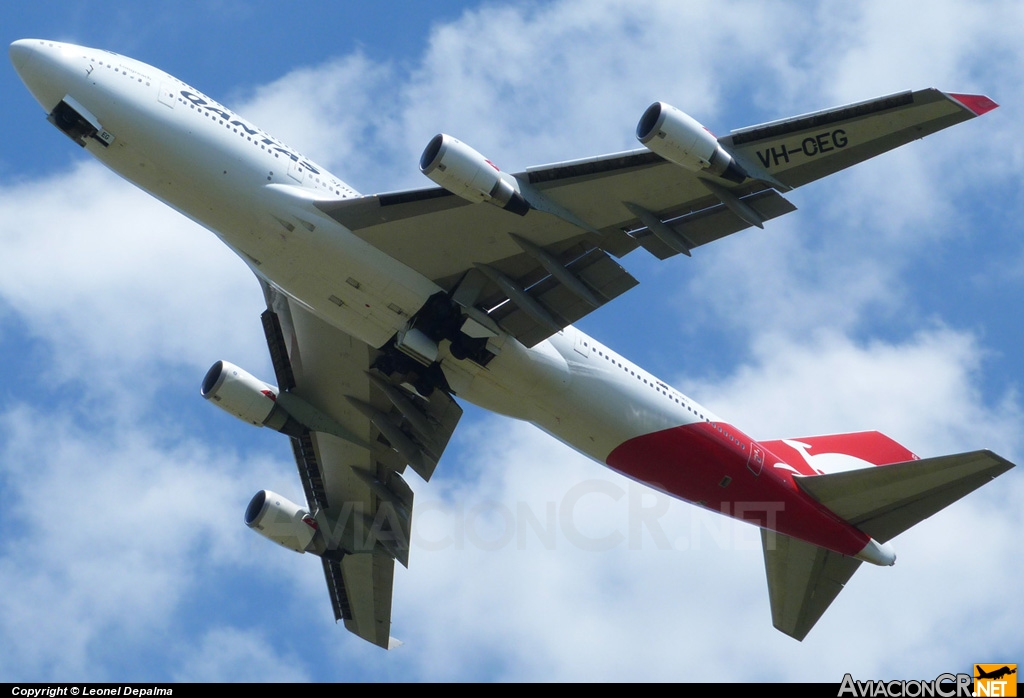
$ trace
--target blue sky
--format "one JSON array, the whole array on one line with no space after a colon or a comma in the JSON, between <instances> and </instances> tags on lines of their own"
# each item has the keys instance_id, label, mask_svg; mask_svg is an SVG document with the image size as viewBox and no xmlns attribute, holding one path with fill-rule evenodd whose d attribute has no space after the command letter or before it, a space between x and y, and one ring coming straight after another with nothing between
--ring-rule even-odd
<instances>
[{"instance_id":1,"label":"blue sky","mask_svg":"<svg viewBox=\"0 0 1024 698\"><path fill-rule=\"evenodd\" d=\"M1023 482L1016 470L895 540L897 566L860 571L803 644L772 630L757 532L630 484L538 431L470 408L431 483L415 482L418 515L410 568L396 573L393 634L407 644L387 654L333 625L318 561L277 548L244 528L241 515L252 492L265 487L302 499L287 440L214 411L197 393L206 368L223 358L272 377L260 326L261 294L247 269L211 235L106 171L57 132L8 66L0 71L0 111L8 131L0 161L0 636L0 680L812 680L926 678L979 663L1024 659L1019 630ZM789 195L798 212L699 250L692 258L658 262L635 252L623 262L642 285L581 322L581 327L760 439L880 428L922 456L984 448L1021 461L1024 262L1021 123L1024 13L1017 2L933 2L923 17L916 4L875 0L848 6L742 2L398 3L41 3L0 9L3 39L45 37L109 49L158 66L234 108L366 193L424 185L416 159L431 135L444 130L473 145L506 170L635 147L634 125L648 103L664 99L718 132L905 89L928 87L989 94L1001 109ZM552 538L530 527L550 515L559 523Z\"/></svg>"}]
</instances>

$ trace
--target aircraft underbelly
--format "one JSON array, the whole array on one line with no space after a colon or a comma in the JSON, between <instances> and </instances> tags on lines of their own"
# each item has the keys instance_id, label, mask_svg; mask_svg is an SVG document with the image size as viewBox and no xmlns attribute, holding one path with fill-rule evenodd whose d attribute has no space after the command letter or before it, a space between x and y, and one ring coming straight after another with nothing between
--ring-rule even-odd
<instances>
[{"instance_id":1,"label":"aircraft underbelly","mask_svg":"<svg viewBox=\"0 0 1024 698\"><path fill-rule=\"evenodd\" d=\"M205 177L162 165L164 159L150 159L146 150L124 141L96 155L113 170L214 233L257 273L314 311L321 318L376 348L387 342L439 287L429 280L377 250L306 203L258 184L251 168L235 162L234 173L219 163L213 168L201 168L201 172L217 171L218 176Z\"/></svg>"},{"instance_id":2,"label":"aircraft underbelly","mask_svg":"<svg viewBox=\"0 0 1024 698\"><path fill-rule=\"evenodd\" d=\"M777 486L773 496L762 487L771 478L756 476L744 458L750 456L714 439L721 427L694 419L634 375L626 376L573 352L577 330L571 327L529 350L511 338L486 370L462 371L468 378L454 381L456 393L479 406L532 423L578 451L626 475L672 495L850 555L864 548L864 538L837 519L833 528L820 526L819 508L792 487ZM245 260L252 269L335 326L375 347L386 343L438 288L310 207L273 189L268 196L253 197L252 174L240 166L236 177L224 170L210 181L192 178L148 158L145 149L132 147L130 138L97 155L116 171L212 231ZM453 379L458 370L446 370Z\"/></svg>"},{"instance_id":3,"label":"aircraft underbelly","mask_svg":"<svg viewBox=\"0 0 1024 698\"><path fill-rule=\"evenodd\" d=\"M869 538L813 500L794 483L790 468L775 468L784 461L739 430L651 377L637 377L635 370L622 371L618 363L602 360L605 348L582 355L575 351L578 329L571 327L529 350L511 339L490 365L455 390L462 398L491 410L531 422L567 445L627 476L670 495L747 522L805 540L846 555L857 555L867 543Z\"/></svg>"},{"instance_id":4,"label":"aircraft underbelly","mask_svg":"<svg viewBox=\"0 0 1024 698\"><path fill-rule=\"evenodd\" d=\"M812 499L797 486L789 475L775 471L772 467L779 459L761 449L760 445L727 423L699 422L641 436L624 443L610 454L607 461L609 467L673 496L682 498L719 513L797 538L846 555L856 556L868 542L868 537ZM754 460L760 452L768 467L757 468Z\"/></svg>"},{"instance_id":5,"label":"aircraft underbelly","mask_svg":"<svg viewBox=\"0 0 1024 698\"><path fill-rule=\"evenodd\" d=\"M467 366L467 362L445 361L442 365L453 389L458 396L488 410L530 422L576 450L602 463L620 445L636 437L692 422L697 418L659 391L601 362L591 362L574 352L574 339L578 331L571 326L529 350L510 337L503 345L499 354L483 369Z\"/></svg>"}]
</instances>

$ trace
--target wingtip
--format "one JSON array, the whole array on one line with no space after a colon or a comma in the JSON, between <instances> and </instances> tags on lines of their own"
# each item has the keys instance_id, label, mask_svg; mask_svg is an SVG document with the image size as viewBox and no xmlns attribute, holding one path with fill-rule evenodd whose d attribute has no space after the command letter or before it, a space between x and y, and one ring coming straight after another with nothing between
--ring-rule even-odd
<instances>
[{"instance_id":1,"label":"wingtip","mask_svg":"<svg viewBox=\"0 0 1024 698\"><path fill-rule=\"evenodd\" d=\"M954 99L972 112L978 117L997 108L999 105L987 96L981 95L948 93L949 96Z\"/></svg>"}]
</instances>

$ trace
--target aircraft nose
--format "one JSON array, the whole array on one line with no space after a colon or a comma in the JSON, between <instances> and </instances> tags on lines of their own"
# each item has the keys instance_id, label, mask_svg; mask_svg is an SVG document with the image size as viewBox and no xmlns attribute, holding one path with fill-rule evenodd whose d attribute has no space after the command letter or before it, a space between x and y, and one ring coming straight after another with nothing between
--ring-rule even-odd
<instances>
[{"instance_id":1,"label":"aircraft nose","mask_svg":"<svg viewBox=\"0 0 1024 698\"><path fill-rule=\"evenodd\" d=\"M36 56L38 42L30 39L24 39L13 42L9 48L9 56L11 61L19 75L23 75L27 68Z\"/></svg>"},{"instance_id":2,"label":"aircraft nose","mask_svg":"<svg viewBox=\"0 0 1024 698\"><path fill-rule=\"evenodd\" d=\"M9 56L20 78L38 102L49 112L68 92L76 76L75 65L69 59L71 46L54 42L35 39L24 39L12 43L9 48Z\"/></svg>"}]
</instances>

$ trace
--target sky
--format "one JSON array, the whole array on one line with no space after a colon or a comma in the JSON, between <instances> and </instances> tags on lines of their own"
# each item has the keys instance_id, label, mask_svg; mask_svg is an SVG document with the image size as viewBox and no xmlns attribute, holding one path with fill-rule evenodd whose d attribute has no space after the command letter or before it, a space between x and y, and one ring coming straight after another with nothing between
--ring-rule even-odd
<instances>
[{"instance_id":1,"label":"sky","mask_svg":"<svg viewBox=\"0 0 1024 698\"><path fill-rule=\"evenodd\" d=\"M0 681L840 681L848 671L857 679L929 679L982 662L1024 661L1022 563L1024 476L1016 469L892 541L900 559L891 569L864 565L802 644L772 629L758 531L631 483L536 429L469 407L430 484L410 475L417 507L409 569L396 570L392 634L406 644L386 653L334 625L319 561L278 547L247 530L241 518L251 494L266 487L303 501L287 438L243 424L202 401L199 385L209 365L223 358L269 380L273 375L259 319L263 300L253 275L213 235L111 174L51 126L8 62L0 68L0 116L7 129L0 162ZM5 3L0 9L2 39L47 38L113 50L165 69L255 122L366 194L426 185L416 158L435 132L452 133L507 170L635 148L634 125L651 101L671 102L716 133L912 88L986 94L1002 105L993 112L788 194L798 211L664 263L638 250L621 261L642 283L578 325L760 440L878 428L923 457L987 447L1017 463L1023 454L1023 154L1019 129L1024 101L1024 4L935 0L924 14L916 2L584 2L428 3L114 2Z\"/></svg>"}]
</instances>

